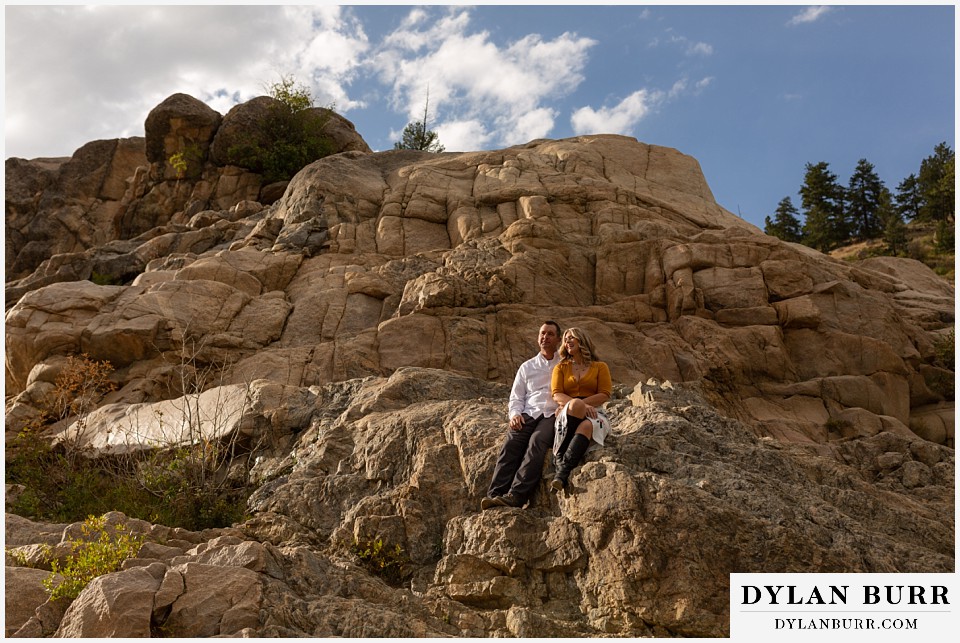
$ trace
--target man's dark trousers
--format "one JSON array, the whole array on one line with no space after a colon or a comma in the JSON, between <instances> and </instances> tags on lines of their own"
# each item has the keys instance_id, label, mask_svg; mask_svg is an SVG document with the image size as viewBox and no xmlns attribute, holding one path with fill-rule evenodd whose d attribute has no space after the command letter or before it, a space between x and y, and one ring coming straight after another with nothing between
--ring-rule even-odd
<instances>
[{"instance_id":1,"label":"man's dark trousers","mask_svg":"<svg viewBox=\"0 0 960 643\"><path fill-rule=\"evenodd\" d=\"M507 429L507 436L497 460L493 477L487 495L491 497L511 493L522 502L527 501L541 478L545 455L552 445L554 437L554 416L541 416L535 418L522 414L523 423L519 430Z\"/></svg>"}]
</instances>

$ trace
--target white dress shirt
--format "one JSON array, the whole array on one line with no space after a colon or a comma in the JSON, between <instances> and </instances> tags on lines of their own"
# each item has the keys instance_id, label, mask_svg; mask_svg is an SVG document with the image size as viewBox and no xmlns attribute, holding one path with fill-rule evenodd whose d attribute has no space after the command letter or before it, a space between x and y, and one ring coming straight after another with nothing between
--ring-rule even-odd
<instances>
[{"instance_id":1,"label":"white dress shirt","mask_svg":"<svg viewBox=\"0 0 960 643\"><path fill-rule=\"evenodd\" d=\"M554 416L557 410L557 405L554 401L551 394L551 379L554 366L560 362L559 351L554 353L553 360L548 360L540 353L523 363L518 370L511 391L508 408L509 418L521 414L526 414L534 418L541 416Z\"/></svg>"}]
</instances>

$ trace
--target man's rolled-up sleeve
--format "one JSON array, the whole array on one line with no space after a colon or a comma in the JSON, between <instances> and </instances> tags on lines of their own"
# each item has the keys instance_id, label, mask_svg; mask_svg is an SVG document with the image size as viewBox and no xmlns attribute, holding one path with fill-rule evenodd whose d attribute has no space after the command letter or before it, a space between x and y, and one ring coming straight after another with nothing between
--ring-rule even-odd
<instances>
[{"instance_id":1,"label":"man's rolled-up sleeve","mask_svg":"<svg viewBox=\"0 0 960 643\"><path fill-rule=\"evenodd\" d=\"M508 419L522 414L527 397L527 382L522 364L516 375L511 390L508 406Z\"/></svg>"}]
</instances>

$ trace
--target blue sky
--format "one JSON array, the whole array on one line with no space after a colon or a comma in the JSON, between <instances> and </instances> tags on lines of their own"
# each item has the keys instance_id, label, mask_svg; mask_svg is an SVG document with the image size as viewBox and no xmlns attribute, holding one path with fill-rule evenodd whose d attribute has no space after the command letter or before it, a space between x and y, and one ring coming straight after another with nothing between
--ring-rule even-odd
<instances>
[{"instance_id":1,"label":"blue sky","mask_svg":"<svg viewBox=\"0 0 960 643\"><path fill-rule=\"evenodd\" d=\"M760 227L785 195L798 205L805 164L825 161L844 184L860 158L868 159L891 190L943 141L955 147L955 10L953 5L696 5L552 5L300 6L5 6L5 157L69 156L81 144L95 139L142 135L147 112L173 92L188 92L225 114L233 104L260 94L282 74L291 74L309 86L319 104L331 104L352 122L374 150L390 149L406 123L420 117L429 88L431 125L448 151L500 148L538 138L560 138L589 133L617 133L679 150L698 159L719 204Z\"/></svg>"}]
</instances>

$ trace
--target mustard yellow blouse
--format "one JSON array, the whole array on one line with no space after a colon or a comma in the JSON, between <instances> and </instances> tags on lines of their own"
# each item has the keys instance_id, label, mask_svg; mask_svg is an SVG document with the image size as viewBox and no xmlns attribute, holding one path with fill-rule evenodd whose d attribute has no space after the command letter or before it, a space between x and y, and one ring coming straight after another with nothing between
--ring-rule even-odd
<instances>
[{"instance_id":1,"label":"mustard yellow blouse","mask_svg":"<svg viewBox=\"0 0 960 643\"><path fill-rule=\"evenodd\" d=\"M553 368L551 384L551 394L563 393L571 397L586 398L598 393L604 393L610 396L612 392L612 382L608 366L604 362L592 361L586 373L579 379L573 374L573 363L565 359Z\"/></svg>"}]
</instances>

